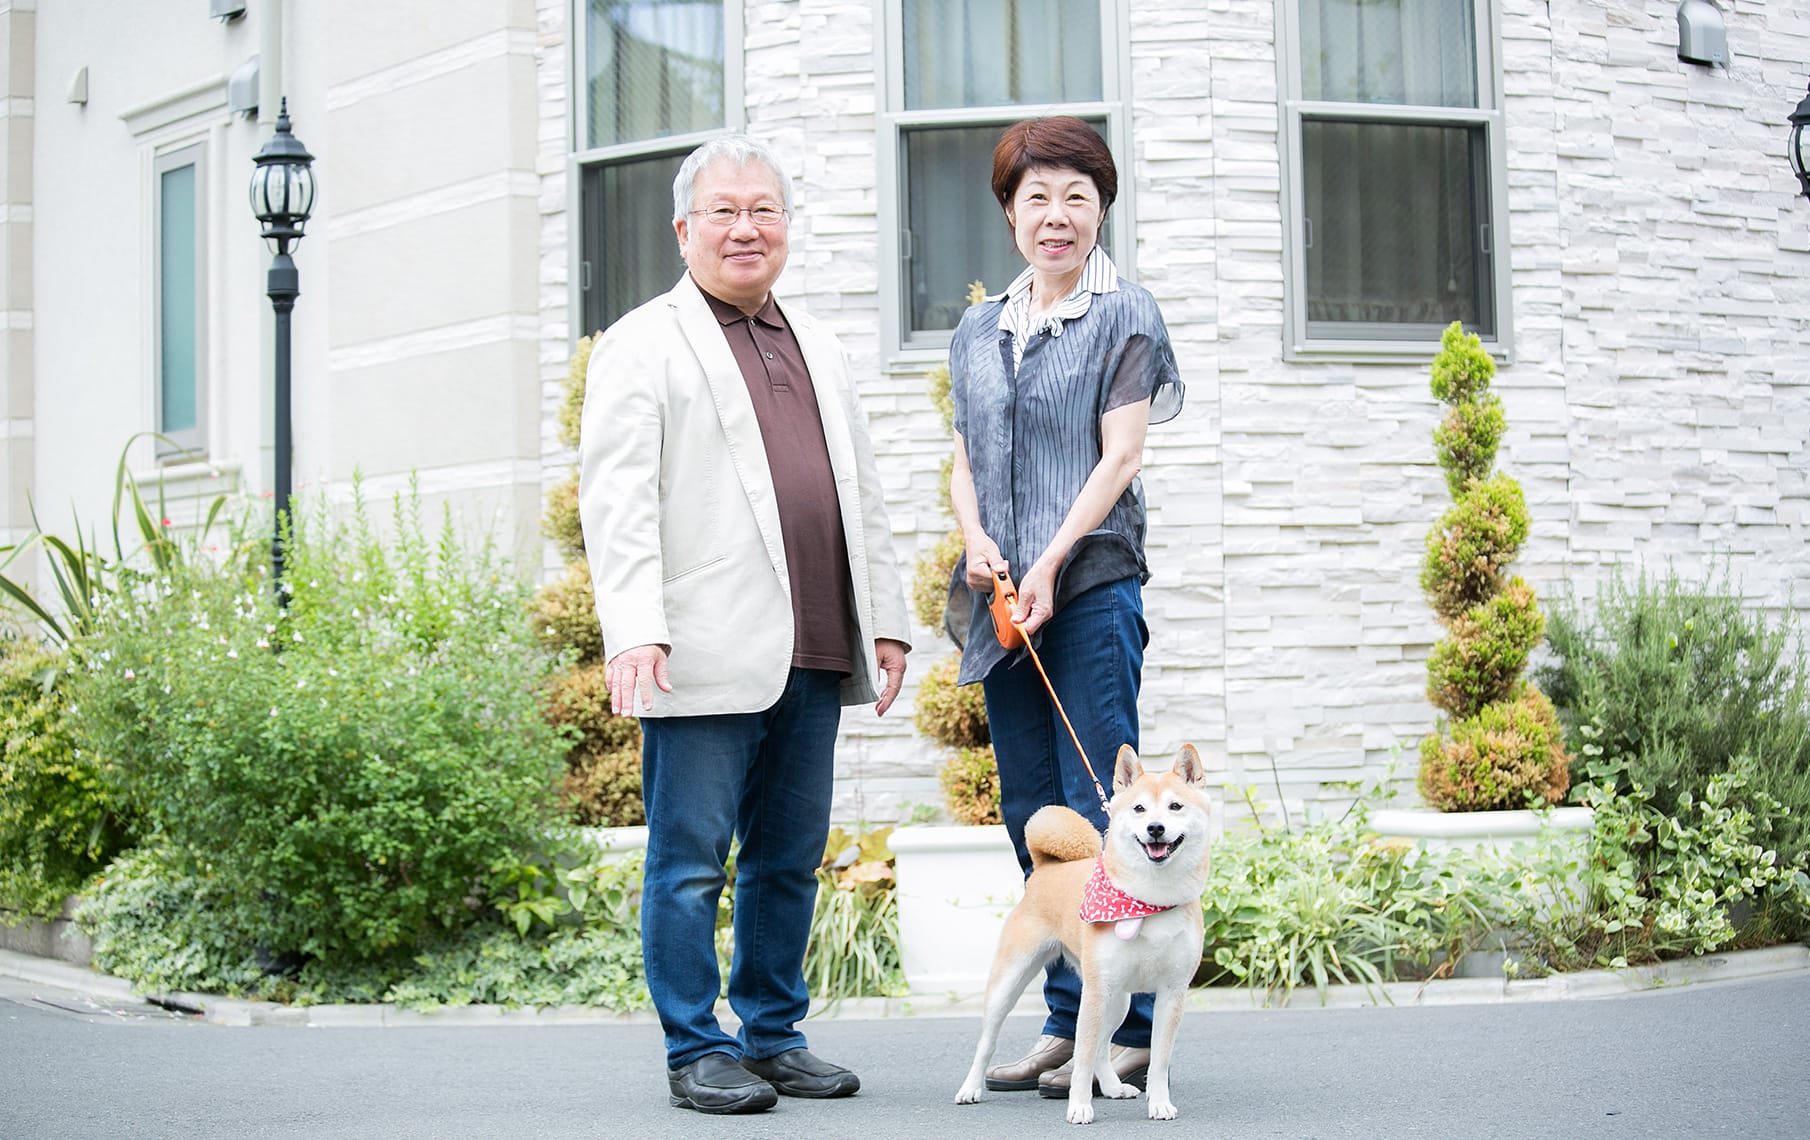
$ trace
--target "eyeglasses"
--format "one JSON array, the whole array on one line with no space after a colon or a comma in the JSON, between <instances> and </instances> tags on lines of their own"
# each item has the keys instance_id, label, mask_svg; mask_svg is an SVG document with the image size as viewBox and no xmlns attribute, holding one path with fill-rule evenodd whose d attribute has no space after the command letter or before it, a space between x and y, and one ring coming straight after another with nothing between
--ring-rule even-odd
<instances>
[{"instance_id":1,"label":"eyeglasses","mask_svg":"<svg viewBox=\"0 0 1810 1140\"><path fill-rule=\"evenodd\" d=\"M710 224L721 227L728 227L734 224L742 214L746 213L755 225L765 227L776 225L787 219L787 211L778 205L764 203L752 207L738 208L725 204L716 204L704 209L689 211L690 215L702 215Z\"/></svg>"}]
</instances>

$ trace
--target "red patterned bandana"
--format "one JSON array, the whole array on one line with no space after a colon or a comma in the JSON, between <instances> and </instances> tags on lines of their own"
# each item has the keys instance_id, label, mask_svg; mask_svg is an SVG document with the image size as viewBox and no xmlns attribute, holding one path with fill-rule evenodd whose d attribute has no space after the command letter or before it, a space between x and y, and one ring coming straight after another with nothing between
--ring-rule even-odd
<instances>
[{"instance_id":1,"label":"red patterned bandana","mask_svg":"<svg viewBox=\"0 0 1810 1140\"><path fill-rule=\"evenodd\" d=\"M1085 888L1079 914L1082 921L1092 924L1111 922L1115 924L1115 933L1121 940L1130 940L1137 935L1144 917L1165 911L1173 907L1155 905L1142 901L1120 890L1107 875L1102 860L1096 860L1094 871Z\"/></svg>"}]
</instances>

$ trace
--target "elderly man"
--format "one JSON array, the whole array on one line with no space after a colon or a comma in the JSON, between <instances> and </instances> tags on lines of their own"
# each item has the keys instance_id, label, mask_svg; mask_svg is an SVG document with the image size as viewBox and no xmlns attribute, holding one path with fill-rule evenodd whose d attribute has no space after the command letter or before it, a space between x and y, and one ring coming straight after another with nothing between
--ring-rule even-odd
<instances>
[{"instance_id":1,"label":"elderly man","mask_svg":"<svg viewBox=\"0 0 1810 1140\"><path fill-rule=\"evenodd\" d=\"M791 185L764 146L734 135L712 140L686 158L674 183L674 228L689 272L674 289L624 316L604 333L591 356L581 434L580 509L606 651L612 707L642 716L644 798L649 828L641 929L649 989L665 1032L672 1105L709 1113L762 1112L784 1095L826 1098L855 1093L858 1076L811 1054L797 1027L810 1004L802 968L827 830L840 706L871 701L883 715L898 692L906 665L908 618L872 449L839 341L796 306L780 304L770 291L787 261ZM732 837L739 837L728 998L742 1024L736 1037L722 1030L712 1010L721 988L713 933Z\"/></svg>"}]
</instances>

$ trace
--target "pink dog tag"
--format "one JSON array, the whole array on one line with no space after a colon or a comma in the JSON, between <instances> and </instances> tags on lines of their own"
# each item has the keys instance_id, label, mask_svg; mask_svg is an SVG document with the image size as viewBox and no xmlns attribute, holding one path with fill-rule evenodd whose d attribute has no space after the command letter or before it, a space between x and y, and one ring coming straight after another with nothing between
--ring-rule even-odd
<instances>
[{"instance_id":1,"label":"pink dog tag","mask_svg":"<svg viewBox=\"0 0 1810 1140\"><path fill-rule=\"evenodd\" d=\"M1119 939L1127 941L1134 939L1141 928L1143 916L1119 920L1114 927L1114 933Z\"/></svg>"}]
</instances>

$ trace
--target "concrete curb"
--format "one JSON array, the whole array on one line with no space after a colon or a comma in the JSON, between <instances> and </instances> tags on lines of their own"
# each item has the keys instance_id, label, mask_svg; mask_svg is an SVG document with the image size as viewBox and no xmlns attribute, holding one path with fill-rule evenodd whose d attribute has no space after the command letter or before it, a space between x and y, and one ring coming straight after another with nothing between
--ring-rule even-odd
<instances>
[{"instance_id":1,"label":"concrete curb","mask_svg":"<svg viewBox=\"0 0 1810 1140\"><path fill-rule=\"evenodd\" d=\"M1527 980L1457 979L1377 986L1329 986L1323 1003L1310 987L1265 1003L1265 995L1241 989L1207 988L1191 990L1187 1006L1196 1011L1246 1011L1266 1009L1293 1012L1390 1006L1442 1006L1596 999L1640 992L1810 970L1810 946L1795 944L1761 949L1721 953L1622 970L1594 970ZM129 982L85 967L0 949L0 975L115 1002L145 1001L191 1012L218 1025L324 1028L370 1028L488 1026L657 1025L650 1010L623 1014L584 1006L511 1009L495 1005L447 1007L425 1012L385 1004L297 1006L200 994L138 994ZM981 994L851 999L813 1006L812 1018L859 1020L918 1017L979 1017L982 1007ZM1028 991L1014 1013L1041 1013L1041 994ZM718 1011L728 1025L734 1018L725 1004Z\"/></svg>"}]
</instances>

